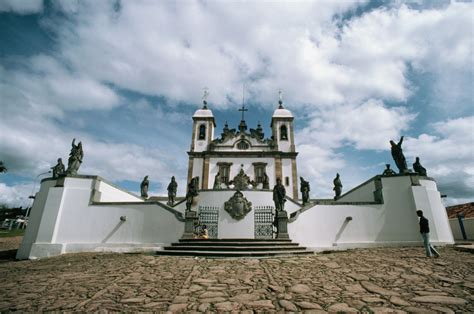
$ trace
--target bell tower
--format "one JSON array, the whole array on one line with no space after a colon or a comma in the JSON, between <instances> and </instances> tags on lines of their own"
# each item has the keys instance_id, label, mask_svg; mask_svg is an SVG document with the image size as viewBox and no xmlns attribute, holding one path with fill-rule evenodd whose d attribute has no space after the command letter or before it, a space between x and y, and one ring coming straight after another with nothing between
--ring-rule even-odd
<instances>
[{"instance_id":1,"label":"bell tower","mask_svg":"<svg viewBox=\"0 0 474 314\"><path fill-rule=\"evenodd\" d=\"M282 92L279 90L279 98L278 107L273 113L271 122L272 136L277 151L275 157L275 178L281 178L283 184L287 190L287 194L295 199L298 199L298 186L296 160L297 152L295 151L294 132L293 122L294 118L291 112L283 107Z\"/></svg>"},{"instance_id":2,"label":"bell tower","mask_svg":"<svg viewBox=\"0 0 474 314\"><path fill-rule=\"evenodd\" d=\"M193 116L192 140L189 154L188 177L188 183L194 177L199 176L199 188L204 189L209 188L207 187L209 168L209 159L205 153L209 149L209 145L214 137L214 130L216 126L212 111L207 106L207 97L208 93L206 89L203 98L203 107L195 112ZM203 153L201 154L194 154L196 153Z\"/></svg>"}]
</instances>

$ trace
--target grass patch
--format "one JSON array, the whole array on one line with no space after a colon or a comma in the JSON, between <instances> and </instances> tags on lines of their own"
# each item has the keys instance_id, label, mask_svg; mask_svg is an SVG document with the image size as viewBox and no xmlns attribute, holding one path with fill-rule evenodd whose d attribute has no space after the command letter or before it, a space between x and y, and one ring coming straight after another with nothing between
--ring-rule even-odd
<instances>
[{"instance_id":1,"label":"grass patch","mask_svg":"<svg viewBox=\"0 0 474 314\"><path fill-rule=\"evenodd\" d=\"M25 229L16 229L8 230L0 229L0 237L8 237L23 236L25 231Z\"/></svg>"}]
</instances>

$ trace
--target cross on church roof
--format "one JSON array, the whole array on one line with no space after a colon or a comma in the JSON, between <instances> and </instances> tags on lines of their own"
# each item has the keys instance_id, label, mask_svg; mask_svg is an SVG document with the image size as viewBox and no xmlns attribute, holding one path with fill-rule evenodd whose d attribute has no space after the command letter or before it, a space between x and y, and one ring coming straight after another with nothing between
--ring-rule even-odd
<instances>
[{"instance_id":1,"label":"cross on church roof","mask_svg":"<svg viewBox=\"0 0 474 314\"><path fill-rule=\"evenodd\" d=\"M242 116L241 120L244 121L244 112L248 111L247 107L246 109L245 107L244 103L242 106L243 107L237 110L242 112Z\"/></svg>"}]
</instances>

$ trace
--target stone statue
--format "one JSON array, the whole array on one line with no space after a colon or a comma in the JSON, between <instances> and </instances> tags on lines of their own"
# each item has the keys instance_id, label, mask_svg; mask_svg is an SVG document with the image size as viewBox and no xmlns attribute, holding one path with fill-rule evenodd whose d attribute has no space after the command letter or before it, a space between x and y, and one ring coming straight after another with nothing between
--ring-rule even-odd
<instances>
[{"instance_id":1,"label":"stone statue","mask_svg":"<svg viewBox=\"0 0 474 314\"><path fill-rule=\"evenodd\" d=\"M221 183L220 172L218 172L215 177L214 182L213 189L218 190L222 189L221 188Z\"/></svg>"},{"instance_id":2,"label":"stone statue","mask_svg":"<svg viewBox=\"0 0 474 314\"><path fill-rule=\"evenodd\" d=\"M263 182L262 181L263 185L262 188L265 189L269 189L269 178L267 174L266 175L266 171L265 173L264 171Z\"/></svg>"},{"instance_id":3,"label":"stone statue","mask_svg":"<svg viewBox=\"0 0 474 314\"><path fill-rule=\"evenodd\" d=\"M62 158L58 158L57 162L59 163L53 167L51 167L53 175L53 178L57 178L61 176L65 175L65 167L62 161Z\"/></svg>"},{"instance_id":4,"label":"stone statue","mask_svg":"<svg viewBox=\"0 0 474 314\"><path fill-rule=\"evenodd\" d=\"M77 172L82 162L83 158L83 153L82 144L80 141L76 146L75 143L75 139L73 139L72 144L72 146L68 161L68 167L66 171L66 175L72 176L77 175Z\"/></svg>"},{"instance_id":5,"label":"stone statue","mask_svg":"<svg viewBox=\"0 0 474 314\"><path fill-rule=\"evenodd\" d=\"M422 176L427 176L427 174L426 170L421 164L419 160L419 157L416 157L416 160L414 164L413 165L413 170L417 173Z\"/></svg>"},{"instance_id":6,"label":"stone statue","mask_svg":"<svg viewBox=\"0 0 474 314\"><path fill-rule=\"evenodd\" d=\"M334 186L333 190L335 191L335 195L334 200L336 200L341 196L342 188L343 187L341 182L339 173L338 172L334 180L333 181Z\"/></svg>"},{"instance_id":7,"label":"stone statue","mask_svg":"<svg viewBox=\"0 0 474 314\"><path fill-rule=\"evenodd\" d=\"M168 200L167 204L171 206L173 206L175 201L177 190L177 188L178 186L174 176L171 177L171 181L169 184L167 188L168 194Z\"/></svg>"},{"instance_id":8,"label":"stone statue","mask_svg":"<svg viewBox=\"0 0 474 314\"><path fill-rule=\"evenodd\" d=\"M148 194L149 184L148 176L145 176L143 180L140 185L141 195L142 198L148 198Z\"/></svg>"},{"instance_id":9,"label":"stone statue","mask_svg":"<svg viewBox=\"0 0 474 314\"><path fill-rule=\"evenodd\" d=\"M197 190L197 181L198 177L193 177L195 178L192 178L188 185L188 190L186 194L186 211L191 211L191 207L193 202L194 197L198 195L199 194Z\"/></svg>"},{"instance_id":10,"label":"stone statue","mask_svg":"<svg viewBox=\"0 0 474 314\"><path fill-rule=\"evenodd\" d=\"M396 175L395 171L394 171L390 168L390 164L386 164L386 168L383 172L382 175L385 176Z\"/></svg>"},{"instance_id":11,"label":"stone statue","mask_svg":"<svg viewBox=\"0 0 474 314\"><path fill-rule=\"evenodd\" d=\"M303 177L300 177L300 190L302 194L302 199L303 205L307 204L309 199L309 197L310 185L308 181L305 181Z\"/></svg>"},{"instance_id":12,"label":"stone statue","mask_svg":"<svg viewBox=\"0 0 474 314\"><path fill-rule=\"evenodd\" d=\"M391 149L391 153L394 160L399 170L399 174L405 173L409 172L408 171L406 160L402 149L402 144L404 137L405 136L401 136L401 138L397 145L391 140L390 139Z\"/></svg>"},{"instance_id":13,"label":"stone statue","mask_svg":"<svg viewBox=\"0 0 474 314\"><path fill-rule=\"evenodd\" d=\"M285 196L286 196L286 192L285 188L282 184L280 178L277 178L277 184L274 186L273 191L273 200L275 205L276 211L283 211L284 209L284 205L286 201Z\"/></svg>"}]
</instances>

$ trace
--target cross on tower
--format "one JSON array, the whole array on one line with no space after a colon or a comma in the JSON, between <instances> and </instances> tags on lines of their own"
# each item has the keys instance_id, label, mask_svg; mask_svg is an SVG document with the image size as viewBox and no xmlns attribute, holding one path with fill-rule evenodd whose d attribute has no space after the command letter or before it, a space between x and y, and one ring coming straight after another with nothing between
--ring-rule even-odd
<instances>
[{"instance_id":1,"label":"cross on tower","mask_svg":"<svg viewBox=\"0 0 474 314\"><path fill-rule=\"evenodd\" d=\"M244 112L248 111L247 107L246 109L245 107L244 103L242 106L243 107L237 110L242 112L242 116L241 120L244 121Z\"/></svg>"}]
</instances>

